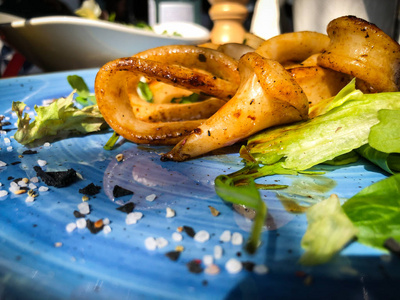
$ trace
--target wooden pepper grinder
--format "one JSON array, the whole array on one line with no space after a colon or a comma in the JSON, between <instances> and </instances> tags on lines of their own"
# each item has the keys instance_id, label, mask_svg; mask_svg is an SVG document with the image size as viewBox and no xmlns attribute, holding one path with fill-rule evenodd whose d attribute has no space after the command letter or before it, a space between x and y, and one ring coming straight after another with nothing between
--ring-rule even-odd
<instances>
[{"instance_id":1,"label":"wooden pepper grinder","mask_svg":"<svg viewBox=\"0 0 400 300\"><path fill-rule=\"evenodd\" d=\"M209 12L210 17L214 24L211 33L211 42L215 44L234 43L242 43L244 38L245 31L243 24L248 15L248 11L246 5L249 0L208 0L211 5Z\"/></svg>"}]
</instances>

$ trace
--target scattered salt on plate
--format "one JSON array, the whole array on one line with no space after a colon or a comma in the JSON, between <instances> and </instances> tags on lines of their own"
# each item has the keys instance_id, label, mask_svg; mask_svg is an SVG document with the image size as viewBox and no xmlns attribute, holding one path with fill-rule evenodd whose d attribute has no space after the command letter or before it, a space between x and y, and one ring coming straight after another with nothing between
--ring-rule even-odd
<instances>
[{"instance_id":1,"label":"scattered salt on plate","mask_svg":"<svg viewBox=\"0 0 400 300\"><path fill-rule=\"evenodd\" d=\"M176 232L175 232L173 233L172 234L172 239L177 242L181 241L183 238L183 237L180 233Z\"/></svg>"},{"instance_id":2,"label":"scattered salt on plate","mask_svg":"<svg viewBox=\"0 0 400 300\"><path fill-rule=\"evenodd\" d=\"M194 238L194 240L195 240L202 243L208 241L210 237L210 235L207 231L203 230L198 231L195 235Z\"/></svg>"},{"instance_id":3,"label":"scattered salt on plate","mask_svg":"<svg viewBox=\"0 0 400 300\"><path fill-rule=\"evenodd\" d=\"M71 232L77 228L75 227L77 227L75 222L71 223L70 223L66 225L66 230L67 232Z\"/></svg>"},{"instance_id":4,"label":"scattered salt on plate","mask_svg":"<svg viewBox=\"0 0 400 300\"><path fill-rule=\"evenodd\" d=\"M231 274L235 274L240 272L241 271L243 267L241 262L234 258L230 258L226 263L225 266L226 270Z\"/></svg>"},{"instance_id":5,"label":"scattered salt on plate","mask_svg":"<svg viewBox=\"0 0 400 300\"><path fill-rule=\"evenodd\" d=\"M233 245L241 245L243 242L243 238L242 234L238 233L239 232L234 232L232 235L231 241Z\"/></svg>"},{"instance_id":6,"label":"scattered salt on plate","mask_svg":"<svg viewBox=\"0 0 400 300\"><path fill-rule=\"evenodd\" d=\"M174 210L169 207L167 207L166 210L166 218L171 218L175 216L176 215L175 210Z\"/></svg>"},{"instance_id":7,"label":"scattered salt on plate","mask_svg":"<svg viewBox=\"0 0 400 300\"><path fill-rule=\"evenodd\" d=\"M77 228L81 229L86 228L87 224L86 219L84 218L80 218L76 220L76 224Z\"/></svg>"},{"instance_id":8,"label":"scattered salt on plate","mask_svg":"<svg viewBox=\"0 0 400 300\"><path fill-rule=\"evenodd\" d=\"M45 166L46 164L47 166L47 161L39 159L40 160L37 160L38 165L41 167Z\"/></svg>"},{"instance_id":9,"label":"scattered salt on plate","mask_svg":"<svg viewBox=\"0 0 400 300\"><path fill-rule=\"evenodd\" d=\"M145 199L150 202L154 201L155 200L157 196L155 194L151 194L147 196L146 197Z\"/></svg>"},{"instance_id":10,"label":"scattered salt on plate","mask_svg":"<svg viewBox=\"0 0 400 300\"><path fill-rule=\"evenodd\" d=\"M149 237L145 239L145 245L146 249L151 250L155 250L157 247L157 243L155 239L156 238L150 237Z\"/></svg>"},{"instance_id":11,"label":"scattered salt on plate","mask_svg":"<svg viewBox=\"0 0 400 300\"><path fill-rule=\"evenodd\" d=\"M229 230L225 230L221 235L220 237L220 241L225 242L229 242L231 239L231 232Z\"/></svg>"},{"instance_id":12,"label":"scattered salt on plate","mask_svg":"<svg viewBox=\"0 0 400 300\"><path fill-rule=\"evenodd\" d=\"M220 245L216 245L214 248L214 258L216 259L220 259L222 257L223 253L223 249Z\"/></svg>"}]
</instances>

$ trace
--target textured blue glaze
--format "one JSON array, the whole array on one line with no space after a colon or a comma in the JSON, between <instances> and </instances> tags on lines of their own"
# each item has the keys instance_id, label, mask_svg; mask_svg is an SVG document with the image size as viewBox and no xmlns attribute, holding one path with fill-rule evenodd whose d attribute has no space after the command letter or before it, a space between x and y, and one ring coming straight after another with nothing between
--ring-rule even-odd
<instances>
[{"instance_id":1,"label":"textured blue glaze","mask_svg":"<svg viewBox=\"0 0 400 300\"><path fill-rule=\"evenodd\" d=\"M219 242L219 236L225 230L237 231L247 237L252 224L225 203L215 194L213 182L216 175L236 171L242 166L237 153L221 153L181 163L159 161L160 153L167 151L168 147L138 146L129 142L121 142L116 150L106 151L102 148L112 132L65 139L52 143L50 147L37 147L38 154L18 157L26 148L12 140L13 151L9 153L3 139L13 135L13 130L0 139L0 159L10 164L0 169L1 189L9 189L9 175L15 178L36 176L32 168L40 158L48 161L47 170L64 170L72 167L84 177L69 187L42 191L34 203L25 203L26 195L8 195L0 199L0 299L224 299L339 299L379 299L398 296L399 286L392 283L400 280L400 267L398 257L381 258L384 253L353 243L329 264L312 268L300 266L297 262L302 253L300 242L307 226L305 215L286 212L278 197L295 198L305 203L317 202L335 192L344 200L374 182L387 176L368 163L362 162L339 168L324 166L325 174L320 176L276 176L260 180L260 182L289 184L292 188L278 192L265 190L262 195L269 208L269 217L261 246L255 255L246 254L241 247ZM42 100L67 96L71 91L66 79L67 75L77 74L83 77L92 90L97 70L82 70L0 80L0 113L10 117L11 101L25 101L32 109L34 104L41 104ZM64 228L67 224L76 220L73 213L83 196L77 191L90 183L101 186L101 193L90 198L90 219L110 218L112 231L107 236L102 232L93 235L86 229L77 229L69 234ZM212 253L215 245L222 245L225 255L215 262L222 268L219 275L193 274L188 271L186 263ZM112 197L112 189L116 184L134 191L133 195L120 198L125 202L132 201L136 204L135 211L143 212L144 216L137 224L125 225L125 214L115 209L120 205ZM225 262L232 257L269 266L270 272L265 275L257 275L244 270L232 276L224 268ZM191 226L196 232L205 228L211 235L211 239L204 243L196 242L185 234L179 243L173 241L171 236L178 226ZM144 246L144 240L149 236L166 238L170 243L165 248L149 251ZM180 244L185 248L177 262L171 261L164 254ZM306 285L303 277L296 275L299 270L313 277L312 285ZM165 217L166 206L176 210L176 217L169 219ZM217 218L210 215L209 204L222 212ZM115 155L122 152L125 158L124 162L116 162ZM146 196L154 193L158 197L152 202L146 201ZM63 243L61 247L54 247L57 242ZM21 164L9 165L18 160Z\"/></svg>"}]
</instances>

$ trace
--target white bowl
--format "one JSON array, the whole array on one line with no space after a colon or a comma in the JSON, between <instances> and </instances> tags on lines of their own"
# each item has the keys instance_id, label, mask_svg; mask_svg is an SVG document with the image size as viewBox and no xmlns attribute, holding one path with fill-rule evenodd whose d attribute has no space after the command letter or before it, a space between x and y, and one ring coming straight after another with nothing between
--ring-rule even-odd
<instances>
[{"instance_id":1,"label":"white bowl","mask_svg":"<svg viewBox=\"0 0 400 300\"><path fill-rule=\"evenodd\" d=\"M117 58L130 56L144 50L164 45L183 44L200 44L209 40L209 30L199 25L190 23L175 24L171 27L185 29L182 33L176 30L182 36L171 36L134 27L105 21L87 19L67 16L58 17L41 17L24 20L20 18L13 20L12 16L0 12L0 32L5 36L5 41L16 49L29 61L46 71L54 71L78 69L100 67L109 61ZM159 33L163 27L170 28L167 23L156 27Z\"/></svg>"}]
</instances>

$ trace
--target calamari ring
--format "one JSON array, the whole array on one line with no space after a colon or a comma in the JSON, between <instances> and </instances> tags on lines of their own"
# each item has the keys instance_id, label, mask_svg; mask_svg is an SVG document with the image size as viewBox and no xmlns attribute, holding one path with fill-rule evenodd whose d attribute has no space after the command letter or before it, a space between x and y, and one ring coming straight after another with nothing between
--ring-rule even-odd
<instances>
[{"instance_id":1,"label":"calamari ring","mask_svg":"<svg viewBox=\"0 0 400 300\"><path fill-rule=\"evenodd\" d=\"M128 77L132 74L127 71L116 71L112 64L107 64L98 71L95 81L95 93L98 106L105 120L114 131L126 139L138 144L169 145L173 145L179 142L182 138L200 125L205 120L197 120L178 122L156 122L152 123L139 120L135 117L132 110L127 92Z\"/></svg>"},{"instance_id":2,"label":"calamari ring","mask_svg":"<svg viewBox=\"0 0 400 300\"><path fill-rule=\"evenodd\" d=\"M162 156L163 160L183 161L209 152L213 150L234 144L265 128L281 124L307 119L308 115L308 100L301 88L279 62L264 58L257 53L251 52L243 55L239 62L239 71L241 80L239 88L235 96L213 115L180 142L169 152Z\"/></svg>"},{"instance_id":3,"label":"calamari ring","mask_svg":"<svg viewBox=\"0 0 400 300\"><path fill-rule=\"evenodd\" d=\"M239 85L240 79L237 70L237 61L219 51L188 45L181 45L177 46L164 46L151 49L137 54L131 57L116 60L116 69L121 70L128 70L155 80L190 90L196 93L200 93L226 100L229 100L235 93Z\"/></svg>"},{"instance_id":4,"label":"calamari ring","mask_svg":"<svg viewBox=\"0 0 400 300\"><path fill-rule=\"evenodd\" d=\"M332 69L356 77L361 86L364 86L364 91L370 85L369 92L387 92L398 91L400 87L400 45L376 26L362 19L352 16L346 16L335 19L328 24L327 32L330 39L330 44L326 49L318 58L318 64L323 67Z\"/></svg>"},{"instance_id":5,"label":"calamari ring","mask_svg":"<svg viewBox=\"0 0 400 300\"><path fill-rule=\"evenodd\" d=\"M152 91L155 99L152 103L149 103L140 98L137 92L137 86L139 79L136 77L131 77L127 86L127 93L130 100L131 106L134 114L137 119L147 122L165 122L190 120L205 119L209 117L227 102L217 98L208 98L199 102L180 104L181 103L172 104L171 99L192 95L192 91L185 90L159 82L154 82L149 84L150 87L153 87ZM169 93L173 94L163 97L161 95Z\"/></svg>"},{"instance_id":6,"label":"calamari ring","mask_svg":"<svg viewBox=\"0 0 400 300\"><path fill-rule=\"evenodd\" d=\"M108 63L101 68L96 76L95 91L99 108L106 122L119 134L127 139L137 143L164 144L176 144L182 137L201 124L205 119L195 120L164 122L145 122L137 118L134 112L138 107L135 102L138 98L132 99L128 93L131 83L144 75L153 80L157 80L197 92L228 99L236 92L240 79L237 70L237 62L228 56L214 50L192 46L165 46L147 50L132 57L118 59ZM176 109L181 104L169 104ZM203 102L197 106L204 105L205 108L208 104ZM141 100L140 105L146 104L145 100ZM176 118L181 119L178 113Z\"/></svg>"},{"instance_id":7,"label":"calamari ring","mask_svg":"<svg viewBox=\"0 0 400 300\"><path fill-rule=\"evenodd\" d=\"M305 60L313 54L320 53L329 45L329 38L327 35L310 31L301 31L299 32L295 32L280 34L265 41L257 48L255 52L266 58L278 61L279 63L284 64L287 62L300 62Z\"/></svg>"},{"instance_id":8,"label":"calamari ring","mask_svg":"<svg viewBox=\"0 0 400 300\"><path fill-rule=\"evenodd\" d=\"M335 96L347 83L351 81L352 77L348 75L329 69L321 67L317 65L317 58L320 54L314 54L301 63L286 68L287 70L301 87L308 98L310 109L323 100L328 99ZM314 115L309 115L310 119L316 116Z\"/></svg>"}]
</instances>

